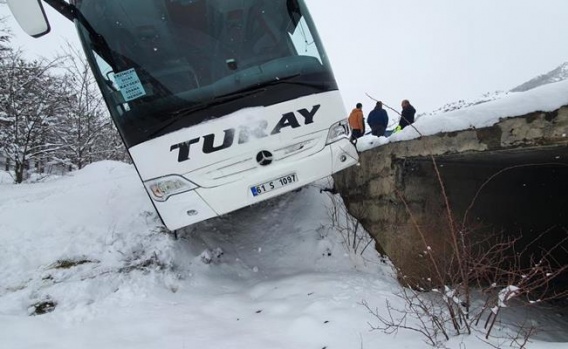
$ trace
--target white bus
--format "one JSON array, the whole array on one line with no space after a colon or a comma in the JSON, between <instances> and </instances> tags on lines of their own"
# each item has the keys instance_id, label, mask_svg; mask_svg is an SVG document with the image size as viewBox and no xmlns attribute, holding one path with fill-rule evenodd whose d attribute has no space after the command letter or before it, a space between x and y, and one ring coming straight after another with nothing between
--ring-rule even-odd
<instances>
[{"instance_id":1,"label":"white bus","mask_svg":"<svg viewBox=\"0 0 568 349\"><path fill-rule=\"evenodd\" d=\"M86 55L111 115L144 185L166 228L173 230L239 209L293 190L353 165L358 161L357 151L350 141L345 109L326 54L304 1L300 0L69 0L43 0L75 23ZM50 30L40 0L8 0L12 12L25 31L37 37Z\"/></svg>"}]
</instances>

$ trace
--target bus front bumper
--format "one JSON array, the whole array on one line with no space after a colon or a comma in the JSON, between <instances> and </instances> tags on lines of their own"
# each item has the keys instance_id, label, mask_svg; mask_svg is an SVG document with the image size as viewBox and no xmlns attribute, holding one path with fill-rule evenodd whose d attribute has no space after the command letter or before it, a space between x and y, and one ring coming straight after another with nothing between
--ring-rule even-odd
<instances>
[{"instance_id":1,"label":"bus front bumper","mask_svg":"<svg viewBox=\"0 0 568 349\"><path fill-rule=\"evenodd\" d=\"M260 202L294 190L299 188L356 164L358 160L358 155L354 146L346 139L342 139L325 147L320 151L304 158L294 160L292 165L288 162L260 167L255 171L241 179L216 187L199 187L193 190L174 195L162 202L154 201L155 206L163 222L169 230L175 230L198 222L234 211L240 208Z\"/></svg>"}]
</instances>

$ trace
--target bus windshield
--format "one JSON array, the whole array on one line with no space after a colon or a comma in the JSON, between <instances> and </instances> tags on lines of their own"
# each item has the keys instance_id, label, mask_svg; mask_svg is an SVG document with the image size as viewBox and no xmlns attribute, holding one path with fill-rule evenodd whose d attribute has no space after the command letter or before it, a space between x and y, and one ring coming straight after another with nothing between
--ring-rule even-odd
<instances>
[{"instance_id":1,"label":"bus windshield","mask_svg":"<svg viewBox=\"0 0 568 349\"><path fill-rule=\"evenodd\" d=\"M178 129L223 116L246 107L270 105L294 98L337 89L328 60L304 3L300 0L77 0L73 2L85 19L77 24L86 53L111 114L127 146L129 147Z\"/></svg>"}]
</instances>

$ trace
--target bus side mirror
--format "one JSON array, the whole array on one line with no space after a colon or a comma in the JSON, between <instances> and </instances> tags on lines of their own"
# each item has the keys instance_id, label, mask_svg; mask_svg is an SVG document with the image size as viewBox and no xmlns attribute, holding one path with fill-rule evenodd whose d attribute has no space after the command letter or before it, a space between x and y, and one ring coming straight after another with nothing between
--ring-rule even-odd
<instances>
[{"instance_id":1,"label":"bus side mirror","mask_svg":"<svg viewBox=\"0 0 568 349\"><path fill-rule=\"evenodd\" d=\"M44 10L40 0L8 0L7 3L13 16L24 31L31 36L36 38L47 34L50 30L50 26Z\"/></svg>"}]
</instances>

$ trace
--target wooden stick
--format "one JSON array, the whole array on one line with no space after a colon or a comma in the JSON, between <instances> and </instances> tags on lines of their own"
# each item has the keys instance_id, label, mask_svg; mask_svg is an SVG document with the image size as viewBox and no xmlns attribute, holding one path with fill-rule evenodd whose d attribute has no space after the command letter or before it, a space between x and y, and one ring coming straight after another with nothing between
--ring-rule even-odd
<instances>
[{"instance_id":1,"label":"wooden stick","mask_svg":"<svg viewBox=\"0 0 568 349\"><path fill-rule=\"evenodd\" d=\"M402 116L401 113L389 106L383 102L381 102L383 105L384 106L398 114L400 116ZM377 102L378 102L380 101L376 99L371 96L367 93L365 94L371 99Z\"/></svg>"}]
</instances>

